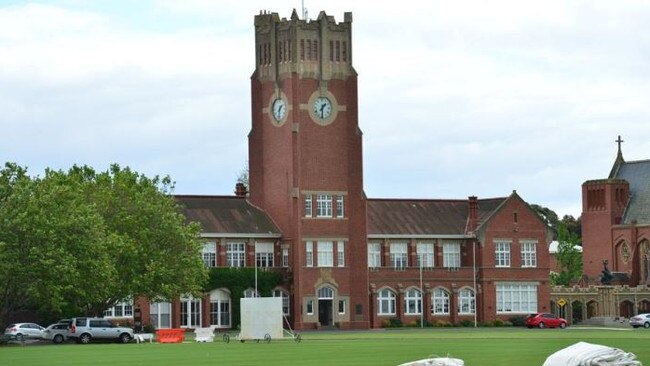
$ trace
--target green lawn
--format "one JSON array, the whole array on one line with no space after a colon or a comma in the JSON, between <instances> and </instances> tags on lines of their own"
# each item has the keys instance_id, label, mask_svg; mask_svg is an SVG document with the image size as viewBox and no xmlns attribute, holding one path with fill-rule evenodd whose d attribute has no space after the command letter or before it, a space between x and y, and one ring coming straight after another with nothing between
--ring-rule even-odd
<instances>
[{"instance_id":1,"label":"green lawn","mask_svg":"<svg viewBox=\"0 0 650 366\"><path fill-rule=\"evenodd\" d=\"M541 366L548 355L575 342L584 341L616 347L635 354L645 365L650 365L650 331L641 329L605 330L573 327L565 330L553 329L497 328L443 328L384 330L361 332L308 332L302 334L302 343L294 343L288 339L274 340L270 343L258 343L249 341L242 343L233 340L228 344L221 342L219 337L215 343L145 344L37 345L12 345L0 346L0 365L60 365L64 366L85 365L99 366L108 365L235 365L394 365L431 356L450 356L463 359L468 366L500 366L504 365Z\"/></svg>"}]
</instances>

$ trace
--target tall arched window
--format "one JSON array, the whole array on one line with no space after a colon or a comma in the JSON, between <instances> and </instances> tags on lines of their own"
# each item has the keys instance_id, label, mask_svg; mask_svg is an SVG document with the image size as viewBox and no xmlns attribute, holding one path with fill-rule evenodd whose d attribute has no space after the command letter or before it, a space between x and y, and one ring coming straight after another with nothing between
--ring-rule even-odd
<instances>
[{"instance_id":1,"label":"tall arched window","mask_svg":"<svg viewBox=\"0 0 650 366\"><path fill-rule=\"evenodd\" d=\"M410 315L417 315L421 314L422 308L422 297L421 292L415 288L411 288L406 291L404 300L405 308L405 314Z\"/></svg>"},{"instance_id":2,"label":"tall arched window","mask_svg":"<svg viewBox=\"0 0 650 366\"><path fill-rule=\"evenodd\" d=\"M290 312L289 295L287 292L281 289L277 289L273 291L273 297L281 297L282 299L282 304L283 314L288 316Z\"/></svg>"},{"instance_id":3,"label":"tall arched window","mask_svg":"<svg viewBox=\"0 0 650 366\"><path fill-rule=\"evenodd\" d=\"M325 286L318 290L318 298L321 299L333 299L334 297L334 292L332 288Z\"/></svg>"},{"instance_id":4,"label":"tall arched window","mask_svg":"<svg viewBox=\"0 0 650 366\"><path fill-rule=\"evenodd\" d=\"M449 293L445 290L441 288L436 288L432 295L432 314L437 315L445 315L449 314Z\"/></svg>"},{"instance_id":5,"label":"tall arched window","mask_svg":"<svg viewBox=\"0 0 650 366\"><path fill-rule=\"evenodd\" d=\"M378 294L378 315L395 315L395 304L396 298L395 293L388 289L382 289Z\"/></svg>"},{"instance_id":6,"label":"tall arched window","mask_svg":"<svg viewBox=\"0 0 650 366\"><path fill-rule=\"evenodd\" d=\"M469 288L464 288L459 291L458 299L459 297L459 301L458 314L475 314L475 298L474 291Z\"/></svg>"},{"instance_id":7,"label":"tall arched window","mask_svg":"<svg viewBox=\"0 0 650 366\"><path fill-rule=\"evenodd\" d=\"M220 289L216 289L210 292L210 325L216 326L218 328L229 328L231 325L231 301L229 293Z\"/></svg>"}]
</instances>

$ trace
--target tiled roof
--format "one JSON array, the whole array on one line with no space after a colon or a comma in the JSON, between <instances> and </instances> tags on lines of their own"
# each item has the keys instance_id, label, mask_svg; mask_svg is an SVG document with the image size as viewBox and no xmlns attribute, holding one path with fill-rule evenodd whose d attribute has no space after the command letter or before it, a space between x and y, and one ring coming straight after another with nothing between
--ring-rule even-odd
<instances>
[{"instance_id":1,"label":"tiled roof","mask_svg":"<svg viewBox=\"0 0 650 366\"><path fill-rule=\"evenodd\" d=\"M368 235L458 235L465 235L468 213L468 200L428 200L406 199L367 199L367 210ZM505 198L478 200L478 223L479 227L506 199Z\"/></svg>"},{"instance_id":2,"label":"tiled roof","mask_svg":"<svg viewBox=\"0 0 650 366\"><path fill-rule=\"evenodd\" d=\"M279 230L265 212L249 203L245 198L233 196L196 196L176 195L175 198L184 208L184 213L188 220L200 223L202 226L202 233L218 233L264 235L280 235Z\"/></svg>"},{"instance_id":3,"label":"tiled roof","mask_svg":"<svg viewBox=\"0 0 650 366\"><path fill-rule=\"evenodd\" d=\"M616 174L616 178L625 180L629 183L630 197L623 220L623 224L631 224L635 219L638 224L650 224L650 160L636 161L624 162L620 165Z\"/></svg>"}]
</instances>

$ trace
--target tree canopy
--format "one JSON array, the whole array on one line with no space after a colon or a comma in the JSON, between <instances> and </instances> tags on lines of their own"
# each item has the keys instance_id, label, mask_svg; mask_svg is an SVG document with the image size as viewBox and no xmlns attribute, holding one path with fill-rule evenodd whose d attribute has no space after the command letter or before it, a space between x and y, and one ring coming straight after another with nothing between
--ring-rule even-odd
<instances>
[{"instance_id":1,"label":"tree canopy","mask_svg":"<svg viewBox=\"0 0 650 366\"><path fill-rule=\"evenodd\" d=\"M173 184L169 177L148 177L114 164L106 171L98 173L88 166L74 166L66 172L47 169L43 177L28 177L26 169L8 162L0 172L0 320L5 321L13 311L29 308L43 311L54 315L100 315L103 310L128 297L138 295L150 297L173 298L184 293L199 294L207 275L200 256L201 244L199 239L200 229L198 224L187 224L179 206L171 195Z\"/></svg>"},{"instance_id":2,"label":"tree canopy","mask_svg":"<svg viewBox=\"0 0 650 366\"><path fill-rule=\"evenodd\" d=\"M558 226L558 235L557 233L558 247L556 257L559 273L551 272L551 283L554 285L561 285L568 286L571 281L579 279L582 275L582 270L583 266L582 259L582 253L579 249L580 239L575 233L570 233L565 222L560 222Z\"/></svg>"}]
</instances>

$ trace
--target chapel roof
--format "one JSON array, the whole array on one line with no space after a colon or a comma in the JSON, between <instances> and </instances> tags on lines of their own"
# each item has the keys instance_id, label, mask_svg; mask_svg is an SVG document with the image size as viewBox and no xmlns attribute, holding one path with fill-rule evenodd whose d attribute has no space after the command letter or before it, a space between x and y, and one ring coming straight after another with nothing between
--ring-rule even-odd
<instances>
[{"instance_id":1,"label":"chapel roof","mask_svg":"<svg viewBox=\"0 0 650 366\"><path fill-rule=\"evenodd\" d=\"M271 235L280 236L280 231L267 214L261 209L251 204L245 197L231 196L209 196L187 195L175 195L174 198L183 208L184 213L188 221L193 221L201 224L203 234L209 233L232 234Z\"/></svg>"},{"instance_id":2,"label":"chapel roof","mask_svg":"<svg viewBox=\"0 0 650 366\"><path fill-rule=\"evenodd\" d=\"M636 161L620 162L616 172L615 178L626 180L629 184L629 201L623 219L623 224L630 224L634 222L641 224L650 224L650 160L642 160Z\"/></svg>"}]
</instances>

